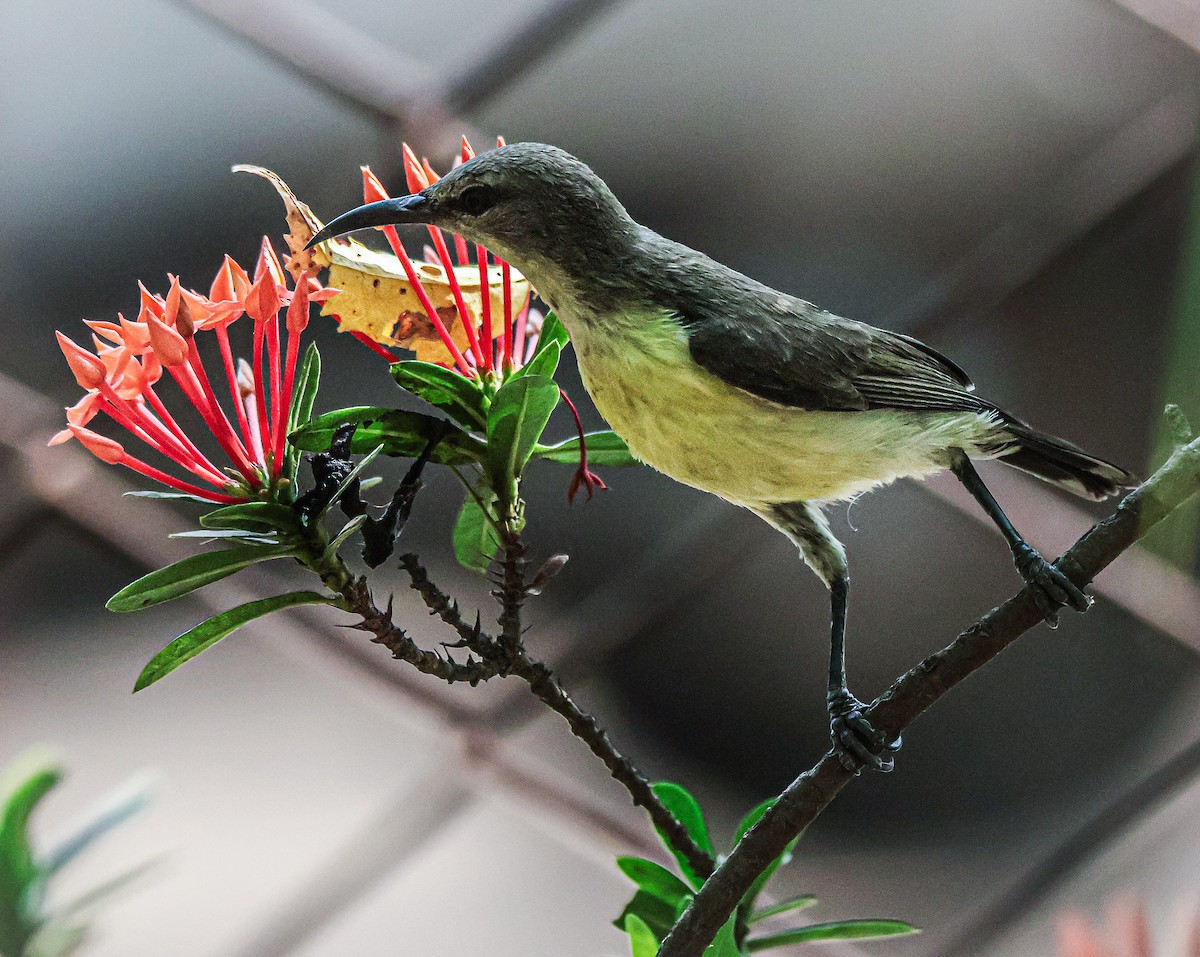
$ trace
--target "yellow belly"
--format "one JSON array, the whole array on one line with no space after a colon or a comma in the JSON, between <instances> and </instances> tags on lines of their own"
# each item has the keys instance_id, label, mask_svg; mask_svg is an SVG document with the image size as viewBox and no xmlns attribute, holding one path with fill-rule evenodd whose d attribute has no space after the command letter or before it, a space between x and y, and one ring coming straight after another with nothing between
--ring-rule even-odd
<instances>
[{"instance_id":1,"label":"yellow belly","mask_svg":"<svg viewBox=\"0 0 1200 957\"><path fill-rule=\"evenodd\" d=\"M848 498L902 476L923 476L943 468L944 452L950 446L972 447L996 430L993 421L974 413L924 413L878 410L863 412L812 412L779 405L729 385L696 365L689 355L683 330L667 318L639 317L640 323L604 328L598 324L569 323L584 383L601 413L639 459L681 482L744 505L799 501L831 501Z\"/></svg>"}]
</instances>

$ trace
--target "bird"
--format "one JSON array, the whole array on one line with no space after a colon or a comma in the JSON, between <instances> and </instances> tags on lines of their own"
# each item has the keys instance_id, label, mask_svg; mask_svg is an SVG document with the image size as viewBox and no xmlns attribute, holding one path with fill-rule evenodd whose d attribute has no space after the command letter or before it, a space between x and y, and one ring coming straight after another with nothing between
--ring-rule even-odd
<instances>
[{"instance_id":1,"label":"bird","mask_svg":"<svg viewBox=\"0 0 1200 957\"><path fill-rule=\"evenodd\" d=\"M1129 471L1041 431L975 394L971 380L956 363L917 339L838 316L747 276L636 222L603 180L585 163L558 147L537 143L513 143L476 155L421 192L362 205L338 216L313 236L310 248L341 234L369 227L417 223L439 226L485 247L520 269L569 331L583 382L596 407L637 459L672 478L749 510L789 538L830 592L830 648L827 704L833 753L850 770L891 771L901 742L877 730L848 686L845 649L850 577L846 551L831 530L823 509L904 476L919 479L948 468L967 489L1007 540L1017 570L1052 627L1062 606L1085 611L1092 599L1020 536L978 474L971 460L995 459L1080 496L1099 501L1137 483Z\"/></svg>"}]
</instances>

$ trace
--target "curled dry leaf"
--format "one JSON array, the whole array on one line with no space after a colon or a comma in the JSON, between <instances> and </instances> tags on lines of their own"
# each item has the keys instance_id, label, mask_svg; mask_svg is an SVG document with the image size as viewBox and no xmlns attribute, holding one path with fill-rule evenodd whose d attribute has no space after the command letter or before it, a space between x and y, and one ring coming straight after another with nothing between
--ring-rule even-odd
<instances>
[{"instance_id":1,"label":"curled dry leaf","mask_svg":"<svg viewBox=\"0 0 1200 957\"><path fill-rule=\"evenodd\" d=\"M321 246L306 252L305 247L311 238L324 225L306 204L299 201L288 185L274 171L254 165L239 164L232 167L233 172L247 172L265 179L272 184L284 202L289 233L284 237L292 254L287 267L296 281L302 273L315 274L318 269L329 265L329 258Z\"/></svg>"}]
</instances>

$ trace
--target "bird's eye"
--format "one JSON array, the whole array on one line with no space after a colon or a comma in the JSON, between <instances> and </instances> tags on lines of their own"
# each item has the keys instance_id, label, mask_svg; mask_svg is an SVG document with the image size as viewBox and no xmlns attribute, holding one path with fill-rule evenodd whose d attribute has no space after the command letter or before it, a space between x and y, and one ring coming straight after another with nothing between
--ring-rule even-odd
<instances>
[{"instance_id":1,"label":"bird's eye","mask_svg":"<svg viewBox=\"0 0 1200 957\"><path fill-rule=\"evenodd\" d=\"M459 198L459 204L462 210L471 216L478 216L485 212L495 204L497 197L494 189L485 185L477 185L464 189Z\"/></svg>"}]
</instances>

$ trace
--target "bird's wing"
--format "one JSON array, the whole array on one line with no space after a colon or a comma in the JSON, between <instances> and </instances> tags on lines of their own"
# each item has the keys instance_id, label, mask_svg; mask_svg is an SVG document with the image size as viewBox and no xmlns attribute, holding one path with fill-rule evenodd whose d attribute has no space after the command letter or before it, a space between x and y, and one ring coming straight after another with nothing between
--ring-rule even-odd
<instances>
[{"instance_id":1,"label":"bird's wing","mask_svg":"<svg viewBox=\"0 0 1200 957\"><path fill-rule=\"evenodd\" d=\"M918 340L832 315L805 302L759 286L757 297L738 296L736 316L705 303L674 303L677 314L687 330L690 353L698 364L728 383L780 404L817 411L858 411L881 408L939 411L983 411L991 406L971 394L972 382L956 364ZM753 311L745 308L757 298Z\"/></svg>"}]
</instances>

